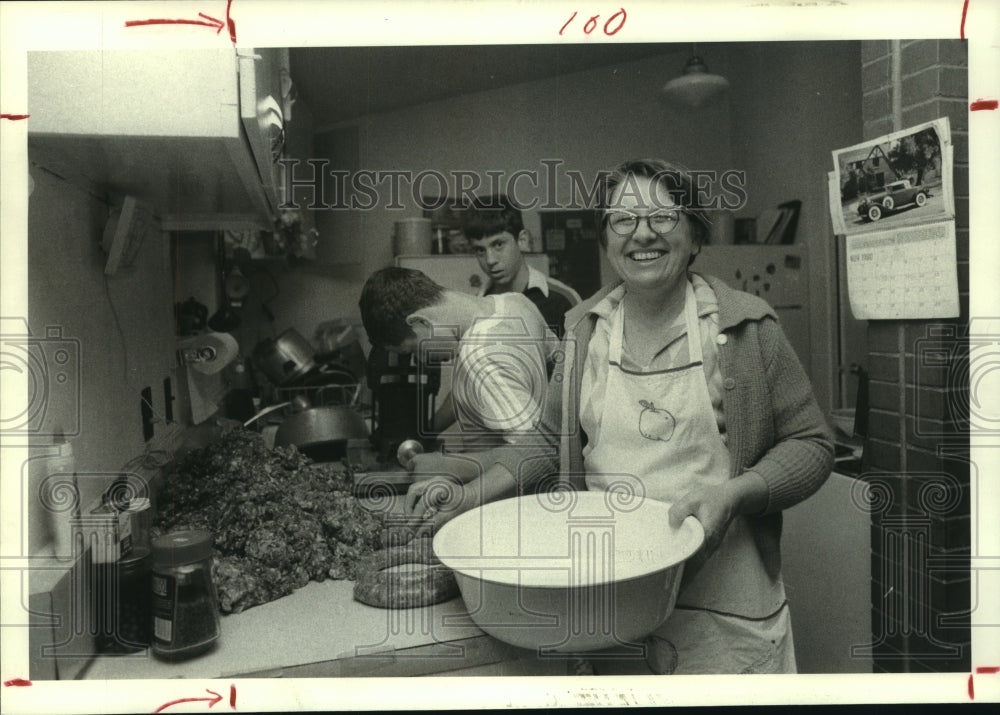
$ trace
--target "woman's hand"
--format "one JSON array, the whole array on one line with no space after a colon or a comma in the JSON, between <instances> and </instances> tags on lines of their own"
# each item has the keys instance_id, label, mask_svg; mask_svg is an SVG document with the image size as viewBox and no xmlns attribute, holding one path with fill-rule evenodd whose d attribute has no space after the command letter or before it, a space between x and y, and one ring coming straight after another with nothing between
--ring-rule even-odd
<instances>
[{"instance_id":1,"label":"woman's hand","mask_svg":"<svg viewBox=\"0 0 1000 715\"><path fill-rule=\"evenodd\" d=\"M767 501L767 486L762 477L752 472L746 472L738 477L719 484L697 487L688 492L672 505L669 514L671 526L678 527L687 516L695 516L701 524L705 533L705 540L701 550L690 560L692 568L697 569L715 552L724 537L729 525L738 514L754 514L763 510Z\"/></svg>"}]
</instances>

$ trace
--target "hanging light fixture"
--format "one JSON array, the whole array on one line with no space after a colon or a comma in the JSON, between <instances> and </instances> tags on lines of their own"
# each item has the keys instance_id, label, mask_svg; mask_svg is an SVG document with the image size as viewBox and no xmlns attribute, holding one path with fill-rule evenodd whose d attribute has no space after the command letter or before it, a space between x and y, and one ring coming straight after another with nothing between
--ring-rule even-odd
<instances>
[{"instance_id":1,"label":"hanging light fixture","mask_svg":"<svg viewBox=\"0 0 1000 715\"><path fill-rule=\"evenodd\" d=\"M692 47L692 55L684 66L682 75L669 81L663 86L662 91L665 98L672 102L695 108L699 107L710 99L728 88L729 83L723 76L710 73L708 67Z\"/></svg>"}]
</instances>

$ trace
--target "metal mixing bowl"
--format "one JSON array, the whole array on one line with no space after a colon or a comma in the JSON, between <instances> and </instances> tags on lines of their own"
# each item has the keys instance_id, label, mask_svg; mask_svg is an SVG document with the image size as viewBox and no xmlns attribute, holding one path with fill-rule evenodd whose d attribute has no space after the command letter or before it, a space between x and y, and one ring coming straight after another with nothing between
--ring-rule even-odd
<instances>
[{"instance_id":1,"label":"metal mixing bowl","mask_svg":"<svg viewBox=\"0 0 1000 715\"><path fill-rule=\"evenodd\" d=\"M639 497L623 498L613 492L557 492L513 498L491 503L457 516L439 529L432 542L437 557L454 572L469 615L482 630L511 645L543 651L590 651L638 641L666 621L674 606L685 561L698 550L704 539L703 527L691 516L678 528L671 528L668 518L669 504Z\"/></svg>"},{"instance_id":2,"label":"metal mixing bowl","mask_svg":"<svg viewBox=\"0 0 1000 715\"><path fill-rule=\"evenodd\" d=\"M345 456L348 440L364 438L369 434L368 426L361 414L347 406L324 406L310 408L291 415L281 422L275 435L275 446L296 445L301 452L318 462L337 461Z\"/></svg>"}]
</instances>

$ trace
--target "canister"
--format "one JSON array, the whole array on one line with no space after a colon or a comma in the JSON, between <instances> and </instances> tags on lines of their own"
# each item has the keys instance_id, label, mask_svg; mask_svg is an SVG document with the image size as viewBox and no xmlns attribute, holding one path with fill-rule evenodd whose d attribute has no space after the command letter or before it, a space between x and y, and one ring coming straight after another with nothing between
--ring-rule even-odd
<instances>
[{"instance_id":1,"label":"canister","mask_svg":"<svg viewBox=\"0 0 1000 715\"><path fill-rule=\"evenodd\" d=\"M116 562L95 565L92 572L96 580L91 591L94 596L97 613L96 621L98 625L97 644L102 653L130 653L138 651L150 646L150 582L151 554L149 548L136 548Z\"/></svg>"},{"instance_id":2,"label":"canister","mask_svg":"<svg viewBox=\"0 0 1000 715\"><path fill-rule=\"evenodd\" d=\"M166 659L182 659L209 650L220 636L220 622L217 596L211 573L214 546L212 533L206 530L195 529L169 533L152 540L152 576L151 580L152 634L151 644L154 654Z\"/></svg>"},{"instance_id":3,"label":"canister","mask_svg":"<svg viewBox=\"0 0 1000 715\"><path fill-rule=\"evenodd\" d=\"M394 249L394 255L426 255L432 253L432 221L428 218L408 218L396 221L395 225L393 245Z\"/></svg>"}]
</instances>

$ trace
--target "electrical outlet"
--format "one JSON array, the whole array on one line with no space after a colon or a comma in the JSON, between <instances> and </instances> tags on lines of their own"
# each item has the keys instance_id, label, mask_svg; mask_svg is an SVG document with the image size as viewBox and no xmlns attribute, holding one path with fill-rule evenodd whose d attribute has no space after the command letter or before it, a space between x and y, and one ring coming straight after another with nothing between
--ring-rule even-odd
<instances>
[{"instance_id":1,"label":"electrical outlet","mask_svg":"<svg viewBox=\"0 0 1000 715\"><path fill-rule=\"evenodd\" d=\"M143 439L147 442L153 437L154 433L152 401L152 392L151 387L146 386L141 393L141 404L140 404L142 420Z\"/></svg>"},{"instance_id":2,"label":"electrical outlet","mask_svg":"<svg viewBox=\"0 0 1000 715\"><path fill-rule=\"evenodd\" d=\"M164 419L167 423L171 423L173 420L173 405L174 397L172 391L172 385L170 376L163 379L164 412Z\"/></svg>"}]
</instances>

